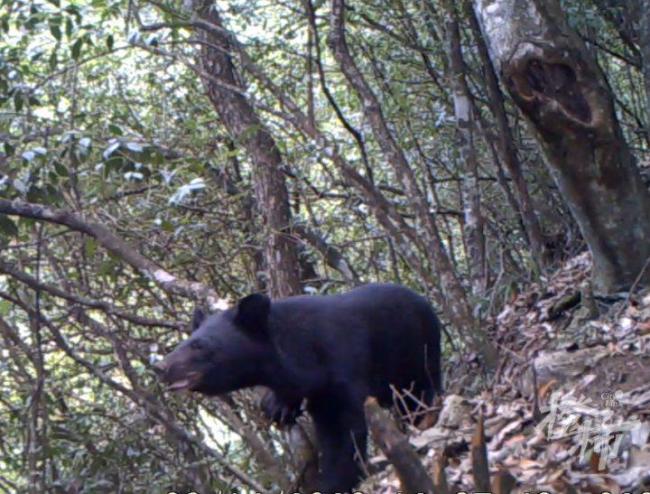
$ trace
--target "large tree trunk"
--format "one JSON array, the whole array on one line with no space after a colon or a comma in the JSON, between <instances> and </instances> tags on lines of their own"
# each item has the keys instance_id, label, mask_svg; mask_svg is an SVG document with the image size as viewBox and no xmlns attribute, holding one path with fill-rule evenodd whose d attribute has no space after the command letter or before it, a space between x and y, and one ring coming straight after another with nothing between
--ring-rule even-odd
<instances>
[{"instance_id":1,"label":"large tree trunk","mask_svg":"<svg viewBox=\"0 0 650 494\"><path fill-rule=\"evenodd\" d=\"M593 256L593 278L595 291L607 293L628 289L642 272L650 253L650 196L641 179L616 117L610 89L601 70L578 36L568 27L557 0L475 0L475 7L494 65L517 105L532 123L552 173L580 228ZM650 272L645 272L644 281L650 281Z\"/></svg>"},{"instance_id":2,"label":"large tree trunk","mask_svg":"<svg viewBox=\"0 0 650 494\"><path fill-rule=\"evenodd\" d=\"M297 244L290 238L291 216L289 197L283 171L283 159L275 140L261 122L255 110L246 98L240 76L232 61L231 55L237 42L223 26L214 0L198 0L195 5L195 11L200 19L207 22L210 29L198 28L197 33L205 43L201 48L201 67L211 78L204 80L208 96L225 126L237 144L244 146L254 166L256 202L264 220L266 239L264 256L268 273L268 289L271 297L277 298L301 293ZM303 447L294 440L289 440L293 454L303 462L304 469L314 473L318 468L313 449ZM280 482L280 487L287 489L286 475L272 466L271 474Z\"/></svg>"},{"instance_id":3,"label":"large tree trunk","mask_svg":"<svg viewBox=\"0 0 650 494\"><path fill-rule=\"evenodd\" d=\"M205 41L201 48L200 60L202 68L212 78L204 80L208 96L235 143L245 148L254 165L255 193L260 212L263 216L266 236L265 257L268 273L268 287L271 297L283 297L300 293L299 265L296 246L289 236L291 217L288 193L282 168L282 157L273 138L261 122L244 95L244 90L230 56L231 45L227 32L215 29L210 31L198 30L197 34ZM221 21L214 2L210 0L200 0L195 11L201 19L217 27L221 27Z\"/></svg>"}]
</instances>

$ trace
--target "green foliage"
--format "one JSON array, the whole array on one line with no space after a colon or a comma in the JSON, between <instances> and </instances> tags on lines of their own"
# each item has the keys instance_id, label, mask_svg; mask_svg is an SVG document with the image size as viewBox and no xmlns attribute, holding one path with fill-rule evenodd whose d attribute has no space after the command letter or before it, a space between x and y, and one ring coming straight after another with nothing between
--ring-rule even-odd
<instances>
[{"instance_id":1,"label":"green foliage","mask_svg":"<svg viewBox=\"0 0 650 494\"><path fill-rule=\"evenodd\" d=\"M0 198L23 200L75 212L87 222L101 224L127 241L135 251L182 278L199 281L231 299L264 287L260 253L266 240L260 214L253 201L254 174L247 151L226 132L206 94L197 43L179 3L117 0L2 0L0 14ZM193 302L163 291L102 247L99 241L60 226L0 215L0 259L44 284L90 300L110 303L110 312L40 290L37 305L44 320L37 322L35 288L0 272L0 492L25 492L35 483L29 462L32 458L43 475L35 480L49 492L158 492L199 490L197 481L213 491L233 480L214 455L258 478L261 473L235 419L250 427L271 448L284 448L281 435L259 422L249 395L238 396L235 417L225 412L225 403L166 397L151 374L150 364L181 339ZM377 96L384 115L428 199L457 273L465 283L468 269L463 236L462 165L458 160L453 112L446 69L444 18L427 13L419 2L349 2L348 35L352 51ZM327 46L329 3L315 2L322 62L328 88L347 121L361 134L369 162L322 92L302 2L276 3L234 1L216 4L254 63L306 113L311 100L315 124L335 143L352 168L369 178L407 224L422 232L410 199L374 138L354 91L346 84ZM373 213L373 206L346 178L317 143L296 129L276 93L244 68L233 54L247 86L246 92L282 152L294 222L313 226L327 243L340 251L363 281L398 281L435 294L438 288L422 278L433 271L419 245L397 245ZM531 263L518 214L508 205L495 163L493 126L475 41L464 25L463 41L472 91L479 106L481 132L475 140L480 162L480 187L486 223L491 290L478 305L493 314L518 285L531 277ZM570 237L577 231L544 168L538 151L513 108L508 106L533 196L548 234ZM621 115L630 142L645 153L647 145L637 126L646 110L640 98L641 74L605 52L598 52L619 101L625 105ZM331 292L346 288L346 280L313 246L298 242L304 275L306 292ZM595 35L603 46L625 49L608 24L582 1L564 1L573 26ZM120 311L159 322L146 326L120 317ZM425 268L417 272L402 252L412 252ZM36 414L35 436L24 431ZM166 25L150 33L141 27L158 23ZM42 395L36 400L39 376L45 379ZM37 348L43 355L43 369L39 369ZM179 430L197 438L188 441ZM575 249L579 241L560 248ZM30 453L37 443L44 449Z\"/></svg>"}]
</instances>

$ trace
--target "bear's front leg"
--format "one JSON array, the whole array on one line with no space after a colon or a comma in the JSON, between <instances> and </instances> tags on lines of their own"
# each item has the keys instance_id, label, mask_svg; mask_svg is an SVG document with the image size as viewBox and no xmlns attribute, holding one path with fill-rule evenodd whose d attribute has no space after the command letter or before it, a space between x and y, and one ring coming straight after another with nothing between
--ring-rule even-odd
<instances>
[{"instance_id":1,"label":"bear's front leg","mask_svg":"<svg viewBox=\"0 0 650 494\"><path fill-rule=\"evenodd\" d=\"M301 407L302 399L287 400L282 398L272 390L268 390L264 395L261 400L260 406L263 413L269 420L280 425L291 425L295 424L297 418L301 415L302 411Z\"/></svg>"},{"instance_id":2,"label":"bear's front leg","mask_svg":"<svg viewBox=\"0 0 650 494\"><path fill-rule=\"evenodd\" d=\"M362 402L341 401L334 398L320 400L309 403L309 410L314 420L320 453L319 465L320 477L318 484L318 491L324 494L345 493L351 493L362 478L362 465L366 458L367 429Z\"/></svg>"}]
</instances>

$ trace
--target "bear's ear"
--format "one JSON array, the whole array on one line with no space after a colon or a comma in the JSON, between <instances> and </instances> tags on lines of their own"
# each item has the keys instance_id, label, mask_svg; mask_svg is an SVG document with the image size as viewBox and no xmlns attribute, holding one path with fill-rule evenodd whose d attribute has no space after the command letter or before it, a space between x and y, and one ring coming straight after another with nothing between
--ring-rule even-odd
<instances>
[{"instance_id":1,"label":"bear's ear","mask_svg":"<svg viewBox=\"0 0 650 494\"><path fill-rule=\"evenodd\" d=\"M200 326L205 319L206 318L206 314L202 308L196 307L194 311L190 327L190 331L193 332L200 327Z\"/></svg>"},{"instance_id":2,"label":"bear's ear","mask_svg":"<svg viewBox=\"0 0 650 494\"><path fill-rule=\"evenodd\" d=\"M239 325L245 329L254 333L261 333L266 331L271 302L269 298L262 294L252 294L241 299L237 306L234 320Z\"/></svg>"}]
</instances>

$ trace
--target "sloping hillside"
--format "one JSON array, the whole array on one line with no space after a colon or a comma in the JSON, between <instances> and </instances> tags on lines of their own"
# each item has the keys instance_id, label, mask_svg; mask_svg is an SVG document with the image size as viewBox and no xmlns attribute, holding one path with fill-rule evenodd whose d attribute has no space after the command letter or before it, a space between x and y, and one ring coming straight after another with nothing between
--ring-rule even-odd
<instances>
[{"instance_id":1,"label":"sloping hillside","mask_svg":"<svg viewBox=\"0 0 650 494\"><path fill-rule=\"evenodd\" d=\"M455 369L448 378L448 393L441 405L435 426L411 435L411 444L418 449L428 470L433 474L445 455L446 459L445 475L450 492L475 490L470 450L479 415L483 413L486 441L493 492L540 492L639 492L650 489L650 291L631 296L622 293L618 299L601 300L590 295L588 285L590 260L587 253L574 258L544 283L534 285L514 299L495 320L492 336L498 342L502 358L500 367L483 392L472 392L466 382L476 380L476 370L472 366L472 356L455 356L449 367ZM390 467L365 483L373 492L396 493L400 482ZM377 456L371 461L381 465L383 457Z\"/></svg>"}]
</instances>

